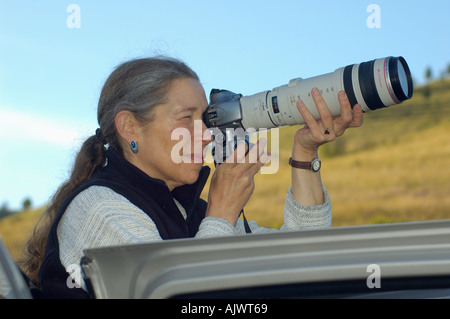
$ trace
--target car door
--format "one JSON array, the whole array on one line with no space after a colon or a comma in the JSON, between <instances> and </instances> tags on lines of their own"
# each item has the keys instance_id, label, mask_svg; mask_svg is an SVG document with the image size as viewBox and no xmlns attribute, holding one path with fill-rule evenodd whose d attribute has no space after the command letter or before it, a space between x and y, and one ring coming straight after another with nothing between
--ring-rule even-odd
<instances>
[{"instance_id":1,"label":"car door","mask_svg":"<svg viewBox=\"0 0 450 319\"><path fill-rule=\"evenodd\" d=\"M14 261L8 250L0 237L0 299L32 299L31 294L23 276L17 265Z\"/></svg>"}]
</instances>

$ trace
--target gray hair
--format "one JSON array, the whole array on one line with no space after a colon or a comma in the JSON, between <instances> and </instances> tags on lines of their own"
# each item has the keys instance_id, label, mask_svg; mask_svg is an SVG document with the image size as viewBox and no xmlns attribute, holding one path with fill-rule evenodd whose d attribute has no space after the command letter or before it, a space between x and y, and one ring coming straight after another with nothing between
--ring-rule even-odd
<instances>
[{"instance_id":1,"label":"gray hair","mask_svg":"<svg viewBox=\"0 0 450 319\"><path fill-rule=\"evenodd\" d=\"M127 110L131 112L139 122L145 123L152 120L152 108L159 104L167 103L168 99L168 93L174 80L182 78L191 78L199 81L198 75L182 61L173 58L163 57L156 57L152 58L142 58L128 61L118 66L107 79L102 90L98 105L98 121L103 135L109 146L121 151L118 135L115 126L115 118L118 113L123 110Z\"/></svg>"}]
</instances>

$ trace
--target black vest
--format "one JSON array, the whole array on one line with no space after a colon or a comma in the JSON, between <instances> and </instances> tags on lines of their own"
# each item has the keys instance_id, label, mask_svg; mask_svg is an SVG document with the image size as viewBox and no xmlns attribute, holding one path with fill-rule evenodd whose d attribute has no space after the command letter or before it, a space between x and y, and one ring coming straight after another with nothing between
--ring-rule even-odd
<instances>
[{"instance_id":1,"label":"black vest","mask_svg":"<svg viewBox=\"0 0 450 319\"><path fill-rule=\"evenodd\" d=\"M198 180L194 184L177 187L171 192L162 180L152 178L124 159L121 155L114 151L108 149L107 154L108 163L104 168L97 172L87 181L78 188L68 197L60 208L50 231L47 243L46 252L43 262L39 270L39 279L42 286L42 291L32 291L34 298L88 298L86 292L80 288L68 288L67 281L69 275L61 263L59 256L59 247L57 235L57 228L60 220L73 198L88 187L96 185L108 187L123 196L146 213L156 225L162 239L170 239L194 237L197 232L201 222L205 216L207 203L199 197L209 176L210 168L206 166L201 169ZM185 220L172 198L177 199L186 210L187 217Z\"/></svg>"}]
</instances>

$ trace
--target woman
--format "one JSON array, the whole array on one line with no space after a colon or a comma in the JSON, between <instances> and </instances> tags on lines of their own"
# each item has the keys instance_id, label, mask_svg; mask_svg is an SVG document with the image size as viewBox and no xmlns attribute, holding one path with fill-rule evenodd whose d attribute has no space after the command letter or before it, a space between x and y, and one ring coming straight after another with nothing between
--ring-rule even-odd
<instances>
[{"instance_id":1,"label":"woman","mask_svg":"<svg viewBox=\"0 0 450 319\"><path fill-rule=\"evenodd\" d=\"M55 194L49 207L37 223L34 233L28 243L28 255L20 263L23 270L40 289L34 291L34 297L67 298L82 298L87 296L85 283L78 278L77 289L68 284L72 265L78 265L85 248L191 237L225 236L245 233L243 222L237 218L254 190L253 177L269 159L269 154L263 152L264 142L260 140L257 146L250 149L245 159L239 158L241 144L232 156L236 160L219 165L212 176L207 203L199 198L209 174L209 168L202 165L202 156L196 147L181 147L178 155L189 160L176 163L171 157L173 148L180 141L171 139L173 130L182 128L191 132L190 146L200 143L203 148L211 142L211 135L203 122L201 134L194 134L194 123L200 121L208 105L203 89L196 74L181 61L163 57L131 60L117 67L104 84L98 104L98 120L100 127L95 134L86 140L76 158L70 178ZM328 194L322 184L319 172L298 168L297 161L310 162L315 159L320 145L332 141L349 127L361 126L363 113L358 105L352 109L344 92L340 92L341 116L332 118L318 90L313 89L312 94L322 119L317 122L300 99L297 105L307 124L295 133L292 151L292 184L286 196L284 230L325 227L331 226L331 208ZM253 221L249 224L253 233L275 230L258 227ZM258 158L256 162L247 159Z\"/></svg>"}]
</instances>

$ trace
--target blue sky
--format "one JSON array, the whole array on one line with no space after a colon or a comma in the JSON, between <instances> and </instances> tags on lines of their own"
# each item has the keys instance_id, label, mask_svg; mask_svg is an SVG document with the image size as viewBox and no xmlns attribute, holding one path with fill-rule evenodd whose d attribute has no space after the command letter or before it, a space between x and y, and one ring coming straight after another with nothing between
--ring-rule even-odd
<instances>
[{"instance_id":1,"label":"blue sky","mask_svg":"<svg viewBox=\"0 0 450 319\"><path fill-rule=\"evenodd\" d=\"M46 203L58 186L68 177L74 157L82 141L97 129L96 108L100 90L106 78L115 66L128 59L158 54L170 55L184 60L198 73L207 93L213 88L224 88L247 95L285 84L292 78L301 77L305 78L330 72L342 66L388 56L404 56L417 83L424 83L425 68L431 67L436 77L450 62L450 0L414 1L397 0L383 1L344 0L340 1L265 0L255 1L238 0L216 1L212 0L172 1L55 0L51 1L0 0L0 205L7 202L10 208L20 208L24 198L30 197L36 207ZM380 28L370 28L366 22L374 12L366 10L370 4L376 4L380 10ZM69 28L67 21L75 11L66 10L72 3L79 7L79 28Z\"/></svg>"}]
</instances>

